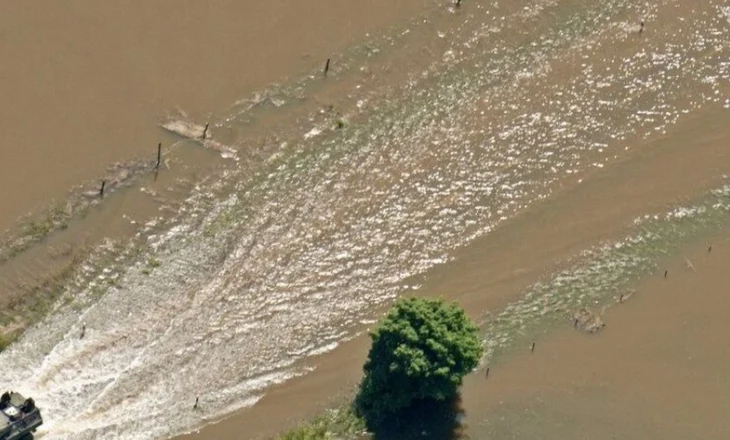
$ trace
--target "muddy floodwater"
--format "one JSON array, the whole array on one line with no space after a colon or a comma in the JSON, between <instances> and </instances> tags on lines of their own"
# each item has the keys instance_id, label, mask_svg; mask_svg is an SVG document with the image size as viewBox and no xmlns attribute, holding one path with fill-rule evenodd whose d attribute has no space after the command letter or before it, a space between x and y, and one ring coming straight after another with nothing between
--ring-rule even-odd
<instances>
[{"instance_id":1,"label":"muddy floodwater","mask_svg":"<svg viewBox=\"0 0 730 440\"><path fill-rule=\"evenodd\" d=\"M723 310L721 262L730 213L730 7L726 2L527 0L508 2L463 2L460 8L425 0L375 1L355 5L332 1L305 4L155 2L136 8L77 2L1 6L0 51L19 62L0 67L2 103L1 222L11 237L0 266L0 322L5 333L29 327L0 357L4 370L0 385L33 396L46 419L38 438L51 439L265 438L348 399L358 380L368 345L366 331L395 298L405 295L438 295L458 301L479 324L486 354L478 370L467 378L463 392L466 432L473 438L647 438L722 438L729 428L721 416L728 403L711 383L724 383L727 356L711 352L721 334L721 319L705 309ZM42 221L18 218L56 205ZM682 408L678 396L694 393L692 404ZM703 291L702 301L691 301L687 290ZM164 144L161 165L155 165L158 141ZM681 417L662 423L665 414L682 411ZM110 182L102 198L98 180Z\"/></svg>"},{"instance_id":2,"label":"muddy floodwater","mask_svg":"<svg viewBox=\"0 0 730 440\"><path fill-rule=\"evenodd\" d=\"M104 168L112 162L154 155L157 143L163 141L167 146L173 139L158 130L158 121L179 108L202 120L211 120L248 94L322 64L330 57L374 32L420 13L433 3L427 0L370 1L365 4L346 4L328 0L306 5L296 1L264 2L213 1L207 2L159 0L142 4L106 4L85 0L73 0L66 2L44 1L30 3L5 1L0 4L0 55L4 61L0 67L0 128L2 142L0 146L0 205L0 230L9 227L18 216L40 208L52 200L63 198L71 187L102 176Z\"/></svg>"},{"instance_id":3,"label":"muddy floodwater","mask_svg":"<svg viewBox=\"0 0 730 440\"><path fill-rule=\"evenodd\" d=\"M730 424L724 415L730 403L727 376L724 368L730 361L730 353L722 340L727 324L723 314L728 278L726 267L729 258L727 230L720 234L702 237L713 245L710 253L707 244L682 248L679 258L667 259L661 269L633 289L630 296L602 316L607 325L602 334L589 336L566 325L563 329L539 342L539 350L529 354L529 348L522 347L521 353L490 371L490 378L475 374L465 387L465 407L470 409L468 424L473 438L534 439L589 438L593 439L696 438L724 438L730 434ZM663 270L669 270L670 276L664 279Z\"/></svg>"}]
</instances>

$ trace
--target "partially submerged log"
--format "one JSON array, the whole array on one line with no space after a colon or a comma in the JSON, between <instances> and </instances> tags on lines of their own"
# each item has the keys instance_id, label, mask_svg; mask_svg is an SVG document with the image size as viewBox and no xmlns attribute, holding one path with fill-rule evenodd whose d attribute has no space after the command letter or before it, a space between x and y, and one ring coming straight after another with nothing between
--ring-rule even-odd
<instances>
[{"instance_id":1,"label":"partially submerged log","mask_svg":"<svg viewBox=\"0 0 730 440\"><path fill-rule=\"evenodd\" d=\"M170 118L160 124L160 127L170 132L187 139L198 142L204 147L220 153L223 158L227 158L237 160L237 154L236 150L213 139L210 139L210 133L204 138L205 129L206 125L196 124L188 120L181 118Z\"/></svg>"}]
</instances>

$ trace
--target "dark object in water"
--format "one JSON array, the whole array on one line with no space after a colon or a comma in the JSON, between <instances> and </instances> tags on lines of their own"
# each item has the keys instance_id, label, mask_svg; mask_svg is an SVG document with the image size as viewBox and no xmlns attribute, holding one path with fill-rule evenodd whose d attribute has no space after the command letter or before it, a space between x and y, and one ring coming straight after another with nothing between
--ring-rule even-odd
<instances>
[{"instance_id":1,"label":"dark object in water","mask_svg":"<svg viewBox=\"0 0 730 440\"><path fill-rule=\"evenodd\" d=\"M28 440L33 438L32 434L43 422L40 412L32 398L26 399L18 393L10 391L3 393L0 399L0 440Z\"/></svg>"},{"instance_id":2,"label":"dark object in water","mask_svg":"<svg viewBox=\"0 0 730 440\"><path fill-rule=\"evenodd\" d=\"M325 68L324 71L324 77L326 77L330 68L330 63L331 59L329 57L326 62Z\"/></svg>"},{"instance_id":3,"label":"dark object in water","mask_svg":"<svg viewBox=\"0 0 730 440\"><path fill-rule=\"evenodd\" d=\"M158 143L157 161L155 167L155 169L159 169L160 164L161 160L161 143Z\"/></svg>"}]
</instances>

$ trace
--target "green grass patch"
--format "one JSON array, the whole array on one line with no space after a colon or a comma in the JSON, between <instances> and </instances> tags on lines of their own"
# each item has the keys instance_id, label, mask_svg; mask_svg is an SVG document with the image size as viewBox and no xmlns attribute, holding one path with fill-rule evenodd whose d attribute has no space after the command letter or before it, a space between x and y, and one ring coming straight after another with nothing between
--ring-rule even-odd
<instances>
[{"instance_id":1,"label":"green grass patch","mask_svg":"<svg viewBox=\"0 0 730 440\"><path fill-rule=\"evenodd\" d=\"M10 344L10 342L11 342L9 338L0 334L0 352L4 351Z\"/></svg>"},{"instance_id":2,"label":"green grass patch","mask_svg":"<svg viewBox=\"0 0 730 440\"><path fill-rule=\"evenodd\" d=\"M346 439L356 439L362 437L365 433L365 425L363 420L356 416L351 407L344 407L339 409L329 410L300 426L277 437L277 440L323 440Z\"/></svg>"}]
</instances>

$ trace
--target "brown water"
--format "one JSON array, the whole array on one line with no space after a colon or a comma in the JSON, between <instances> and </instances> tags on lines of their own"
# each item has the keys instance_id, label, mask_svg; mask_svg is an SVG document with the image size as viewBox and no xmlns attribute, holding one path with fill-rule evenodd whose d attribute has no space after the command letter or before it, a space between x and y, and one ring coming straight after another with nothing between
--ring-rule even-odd
<instances>
[{"instance_id":1,"label":"brown water","mask_svg":"<svg viewBox=\"0 0 730 440\"><path fill-rule=\"evenodd\" d=\"M212 120L240 99L271 84L319 67L325 60L365 37L368 32L382 31L403 20L429 12L435 5L429 1L408 1L378 1L346 6L339 2L318 2L315 6L291 2L155 2L142 5L107 5L89 1L45 2L30 5L13 2L0 3L0 56L7 61L0 66L0 132L4 133L0 145L0 232L15 225L11 235L29 226L28 219L17 224L19 215L37 214L52 204L67 211L67 197L71 189L91 181L84 189L94 191L102 178L110 179L106 167L115 162L147 157L153 163L158 141L164 144L165 165L160 176L145 175L136 187L97 206L82 222L73 222L68 230L0 267L0 326L8 331L24 324L8 321L10 314L39 291L48 291L76 260L83 257L106 237L119 238L138 232L136 226L174 211L194 183L210 173L215 164L214 158L196 151L193 144L169 152L169 145L178 139L157 127L167 114L181 111L201 121ZM45 228L45 215L35 222ZM333 72L341 68L334 59ZM117 189L107 184L107 194ZM135 193L141 186L146 193Z\"/></svg>"},{"instance_id":2,"label":"brown water","mask_svg":"<svg viewBox=\"0 0 730 440\"><path fill-rule=\"evenodd\" d=\"M648 213L662 213L677 203L700 196L723 182L724 163L730 156L726 141L730 136L730 120L726 112L707 111L674 127L665 136L631 145L632 153L611 166L594 173L581 184L572 185L457 252L453 261L436 268L410 281L423 286L418 295L439 296L458 301L478 321L484 311L498 311L522 296L531 285L572 264L570 260L587 247L601 242L619 240L629 232L634 219ZM549 406L540 404L537 408L525 408L526 394L539 403L542 387L532 388L533 383L546 384L534 370L538 353L543 355L538 365L550 365L550 372L563 382L550 389L570 392L571 376L585 356L593 362L593 354L584 354L585 345L596 346L590 351L602 350L601 360L609 371L616 353L612 347L602 348L600 341L613 332L630 339L633 331L663 339L662 333L650 330L655 321L637 312L628 328L614 329L626 323L614 323L609 311L606 331L595 337L571 330L572 320L566 317L564 327L570 343L581 342L579 347L565 345L559 350L539 340L536 355L512 356L490 367L490 381L484 381L485 365L478 369L466 381L463 388L463 401L470 438L530 438L544 426L538 424L523 437L510 437L512 428L520 425L524 411L531 414ZM332 352L311 360L315 371L275 387L254 406L230 418L181 439L239 438L245 428L246 438L268 438L350 398L361 377L361 369L369 348L369 337L361 335ZM578 413L564 427L589 425L602 416L600 395L594 397L592 412L580 412L582 401L571 401L561 407ZM655 295L645 295L641 286L625 307L643 301L645 310L661 311L665 304ZM613 424L604 424L589 433L611 437ZM574 431L560 431L555 420L554 437L583 438ZM489 414L500 409L503 402L510 399L513 404L505 410L505 421ZM628 368L642 360L622 352L622 364ZM666 266L671 273L686 273L681 264L668 262ZM699 249L706 251L705 243L714 243L713 255L720 239L703 238ZM564 373L555 373L574 361ZM688 156L693 158L692 167L687 167ZM712 260L721 263L722 257L714 255ZM529 341L525 341L524 350L529 352ZM694 263L696 257L687 254Z\"/></svg>"},{"instance_id":3,"label":"brown water","mask_svg":"<svg viewBox=\"0 0 730 440\"><path fill-rule=\"evenodd\" d=\"M725 343L728 273L726 268L730 253L728 236L726 232L719 236L703 237L703 243L684 249L679 256L666 262L670 275L665 280L660 272L639 284L633 297L619 306L611 308L604 317L607 327L599 335L587 335L568 326L541 341L532 355L526 346L522 353L492 369L488 380L476 373L466 382L463 393L471 438L530 439L569 439L724 438L730 434L730 424L726 416L730 403L727 375L730 353ZM691 261L695 270L687 267L685 257ZM708 244L712 244L712 252L708 253Z\"/></svg>"},{"instance_id":4,"label":"brown water","mask_svg":"<svg viewBox=\"0 0 730 440\"><path fill-rule=\"evenodd\" d=\"M150 205L152 213L165 204L173 212L127 232L136 238L83 265L83 273L67 284L53 312L0 357L10 375L47 410L47 438L159 438L178 434L240 410L234 417L203 430L199 438L238 438L243 429L252 437L270 435L348 395L357 380L368 343L361 333L396 296L406 294L443 295L460 301L483 326L492 366L502 365L513 348L566 319L567 308L614 294L610 286L641 276L641 269L701 229L702 222L634 227L634 218L665 213L679 205L701 203L713 223L725 221L721 210L698 200L723 183L727 151L730 65L727 61L728 21L718 1L691 7L667 0L643 9L626 2L526 1L503 6L478 4L456 11L438 8L341 55L332 76L324 82L319 73L298 77L249 100L231 99L210 117L214 135L204 145L230 152L239 159L207 167L203 180L187 177L193 188ZM616 267L624 270L583 297L566 282L577 263L604 255L594 249L602 241L615 241L636 254L617 255ZM140 189L134 186L99 205L95 224L129 227L128 209L144 202L119 203ZM193 137L208 115L191 111L174 122L177 132ZM663 239L644 249L624 237L647 228ZM189 156L174 154L172 168L190 166ZM640 15L651 24L641 36L635 23ZM144 178L140 184L157 191L154 180ZM198 145L199 141L179 144L177 152ZM88 325L85 339L77 339L82 325ZM86 219L68 229L83 231ZM198 395L202 408L190 410ZM547 282L556 292L539 290ZM28 264L14 259L21 272Z\"/></svg>"},{"instance_id":5,"label":"brown water","mask_svg":"<svg viewBox=\"0 0 730 440\"><path fill-rule=\"evenodd\" d=\"M108 163L155 154L159 140L168 145L172 139L157 128L158 121L178 107L200 121L212 120L230 105L258 89L319 66L327 59L372 32L380 32L392 25L435 7L431 0L372 0L364 2L319 1L310 5L298 1L258 2L217 1L207 2L162 0L153 2L109 4L85 0L63 2L45 1L32 3L7 1L0 2L0 103L0 189L0 231L12 225L19 215L39 210L55 199L63 199L70 188L91 179L100 179Z\"/></svg>"}]
</instances>

